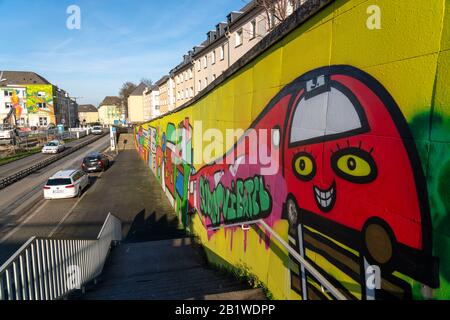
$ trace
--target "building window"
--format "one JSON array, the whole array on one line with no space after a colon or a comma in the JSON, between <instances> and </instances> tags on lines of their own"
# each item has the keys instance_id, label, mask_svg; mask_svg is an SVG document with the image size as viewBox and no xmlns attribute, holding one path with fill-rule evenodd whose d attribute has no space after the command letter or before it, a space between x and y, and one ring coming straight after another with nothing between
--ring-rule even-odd
<instances>
[{"instance_id":1,"label":"building window","mask_svg":"<svg viewBox=\"0 0 450 320\"><path fill-rule=\"evenodd\" d=\"M190 97L192 98L194 95L194 90L192 86L190 89Z\"/></svg>"},{"instance_id":2,"label":"building window","mask_svg":"<svg viewBox=\"0 0 450 320\"><path fill-rule=\"evenodd\" d=\"M4 90L4 96L8 96L11 97L12 95L12 91L6 90Z\"/></svg>"},{"instance_id":3,"label":"building window","mask_svg":"<svg viewBox=\"0 0 450 320\"><path fill-rule=\"evenodd\" d=\"M235 47L237 47L241 45L242 45L243 41L243 32L242 28L238 30L235 35Z\"/></svg>"},{"instance_id":4,"label":"building window","mask_svg":"<svg viewBox=\"0 0 450 320\"><path fill-rule=\"evenodd\" d=\"M198 91L201 91L201 80L198 80Z\"/></svg>"},{"instance_id":5,"label":"building window","mask_svg":"<svg viewBox=\"0 0 450 320\"><path fill-rule=\"evenodd\" d=\"M257 33L261 36L265 35L267 27L266 29L266 21L265 19L258 21L258 28Z\"/></svg>"},{"instance_id":6,"label":"building window","mask_svg":"<svg viewBox=\"0 0 450 320\"><path fill-rule=\"evenodd\" d=\"M204 68L206 69L207 67L207 55L205 55L203 59Z\"/></svg>"},{"instance_id":7,"label":"building window","mask_svg":"<svg viewBox=\"0 0 450 320\"><path fill-rule=\"evenodd\" d=\"M204 85L205 89L208 85L208 79L209 78L205 77L204 81L205 87Z\"/></svg>"},{"instance_id":8,"label":"building window","mask_svg":"<svg viewBox=\"0 0 450 320\"><path fill-rule=\"evenodd\" d=\"M255 38L257 34L256 20L252 20L251 23L251 39Z\"/></svg>"},{"instance_id":9,"label":"building window","mask_svg":"<svg viewBox=\"0 0 450 320\"><path fill-rule=\"evenodd\" d=\"M216 52L214 49L212 52L212 64L215 64L216 62Z\"/></svg>"},{"instance_id":10,"label":"building window","mask_svg":"<svg viewBox=\"0 0 450 320\"><path fill-rule=\"evenodd\" d=\"M213 81L216 80L216 74L213 74L212 79L213 77Z\"/></svg>"},{"instance_id":11,"label":"building window","mask_svg":"<svg viewBox=\"0 0 450 320\"><path fill-rule=\"evenodd\" d=\"M39 117L39 126L47 126L48 124L47 117Z\"/></svg>"},{"instance_id":12,"label":"building window","mask_svg":"<svg viewBox=\"0 0 450 320\"><path fill-rule=\"evenodd\" d=\"M193 71L191 67L189 70L189 78L192 79L193 77Z\"/></svg>"},{"instance_id":13,"label":"building window","mask_svg":"<svg viewBox=\"0 0 450 320\"><path fill-rule=\"evenodd\" d=\"M46 103L37 103L37 108L40 109L46 109Z\"/></svg>"},{"instance_id":14,"label":"building window","mask_svg":"<svg viewBox=\"0 0 450 320\"><path fill-rule=\"evenodd\" d=\"M201 69L201 63L199 59L197 62L197 68L199 72Z\"/></svg>"},{"instance_id":15,"label":"building window","mask_svg":"<svg viewBox=\"0 0 450 320\"><path fill-rule=\"evenodd\" d=\"M220 48L220 60L224 60L225 50L225 45L222 45Z\"/></svg>"},{"instance_id":16,"label":"building window","mask_svg":"<svg viewBox=\"0 0 450 320\"><path fill-rule=\"evenodd\" d=\"M159 110L160 108L160 106L159 105L155 105L155 110Z\"/></svg>"},{"instance_id":17,"label":"building window","mask_svg":"<svg viewBox=\"0 0 450 320\"><path fill-rule=\"evenodd\" d=\"M13 107L12 103L5 103L5 108L8 108L6 109L11 108Z\"/></svg>"}]
</instances>

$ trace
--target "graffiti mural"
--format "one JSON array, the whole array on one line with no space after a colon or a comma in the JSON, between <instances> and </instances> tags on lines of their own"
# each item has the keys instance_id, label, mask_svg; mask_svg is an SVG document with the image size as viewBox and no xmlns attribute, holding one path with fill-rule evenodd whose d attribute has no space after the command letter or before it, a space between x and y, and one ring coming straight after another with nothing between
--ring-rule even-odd
<instances>
[{"instance_id":1,"label":"graffiti mural","mask_svg":"<svg viewBox=\"0 0 450 320\"><path fill-rule=\"evenodd\" d=\"M383 48L387 35L382 32L365 34L351 43L328 40L316 45L322 52L311 46L311 33L321 39L327 38L332 27L352 30L355 17L365 16L356 5L340 16L335 11L346 4L337 1L335 5L326 8L306 25L298 28L200 99L185 107L136 128L137 148L163 188L184 226L199 236L212 262L223 265L244 265L267 285L277 299L333 299L332 295L261 227L256 222L262 219L348 299L449 299L450 271L448 247L450 243L449 132L450 123L447 67L450 56L442 54L433 61L428 55L401 56L406 45L400 36L394 51ZM202 159L210 147L195 131L215 130L224 136L229 128L242 130L235 141L216 139L223 148L210 159ZM391 25L402 24L404 32L415 34L418 29L402 23L402 18L392 20ZM450 48L450 43L437 41L436 52L442 47ZM399 9L386 3L390 9L410 13L406 6ZM427 52L429 44L420 42L416 44ZM411 80L417 76L424 80L419 82ZM429 32L442 25L428 27ZM339 20L338 25L326 21ZM306 56L299 59L299 52ZM336 30L337 35L345 31Z\"/></svg>"}]
</instances>

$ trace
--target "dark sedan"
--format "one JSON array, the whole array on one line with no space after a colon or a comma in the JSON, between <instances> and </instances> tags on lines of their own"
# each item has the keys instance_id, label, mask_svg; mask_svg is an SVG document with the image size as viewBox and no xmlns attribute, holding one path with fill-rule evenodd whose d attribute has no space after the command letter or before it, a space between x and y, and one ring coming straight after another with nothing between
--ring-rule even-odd
<instances>
[{"instance_id":1,"label":"dark sedan","mask_svg":"<svg viewBox=\"0 0 450 320\"><path fill-rule=\"evenodd\" d=\"M82 163L82 167L83 171L88 172L94 172L105 171L108 167L109 169L110 163L109 159L106 155L99 153L94 153L84 158Z\"/></svg>"}]
</instances>

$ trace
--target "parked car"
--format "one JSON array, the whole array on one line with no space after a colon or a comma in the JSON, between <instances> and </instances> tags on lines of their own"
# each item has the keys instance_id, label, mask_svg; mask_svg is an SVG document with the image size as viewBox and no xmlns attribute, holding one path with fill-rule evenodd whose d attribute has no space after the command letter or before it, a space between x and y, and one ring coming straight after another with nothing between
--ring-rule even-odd
<instances>
[{"instance_id":1,"label":"parked car","mask_svg":"<svg viewBox=\"0 0 450 320\"><path fill-rule=\"evenodd\" d=\"M58 140L54 140L49 142L42 148L42 153L47 154L56 154L64 150L65 150L65 143L62 141Z\"/></svg>"},{"instance_id":2,"label":"parked car","mask_svg":"<svg viewBox=\"0 0 450 320\"><path fill-rule=\"evenodd\" d=\"M89 178L87 174L81 170L75 169L70 170L63 170L58 172L49 179L44 187L44 198L49 200L52 199L59 199L79 197L82 193L85 188L89 186Z\"/></svg>"},{"instance_id":3,"label":"parked car","mask_svg":"<svg viewBox=\"0 0 450 320\"><path fill-rule=\"evenodd\" d=\"M97 135L101 135L103 132L103 128L100 126L96 126L92 127L92 131L91 129L92 134Z\"/></svg>"},{"instance_id":4,"label":"parked car","mask_svg":"<svg viewBox=\"0 0 450 320\"><path fill-rule=\"evenodd\" d=\"M84 172L94 172L105 171L108 167L109 169L110 163L109 158L105 155L101 153L94 153L84 158L82 164L82 168Z\"/></svg>"}]
</instances>

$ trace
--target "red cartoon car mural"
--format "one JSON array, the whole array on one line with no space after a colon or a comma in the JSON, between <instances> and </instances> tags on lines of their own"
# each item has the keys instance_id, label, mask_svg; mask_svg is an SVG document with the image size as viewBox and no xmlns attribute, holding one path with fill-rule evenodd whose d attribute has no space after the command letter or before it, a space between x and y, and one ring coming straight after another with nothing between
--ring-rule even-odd
<instances>
[{"instance_id":1,"label":"red cartoon car mural","mask_svg":"<svg viewBox=\"0 0 450 320\"><path fill-rule=\"evenodd\" d=\"M439 287L437 258L432 257L431 223L426 184L418 153L407 123L392 97L377 80L360 70L349 66L331 66L314 70L300 77L284 88L268 105L250 127L258 132L262 129L271 130L271 135L259 139L258 144L266 143L273 156L273 149L279 148L280 152L271 160L279 163L279 170L274 175L260 175L258 164L250 164L249 145L239 150L239 145L245 142L245 136L219 161L204 167L191 177L191 203L208 221L207 225L212 226L266 218L269 223L283 216L290 224L290 234L299 243L303 241L300 226L308 226L362 253L369 263L379 265L385 273L399 271L433 288ZM225 160L231 157L242 164L231 164ZM237 212L230 215L230 208ZM235 205L229 205L234 197Z\"/></svg>"}]
</instances>

